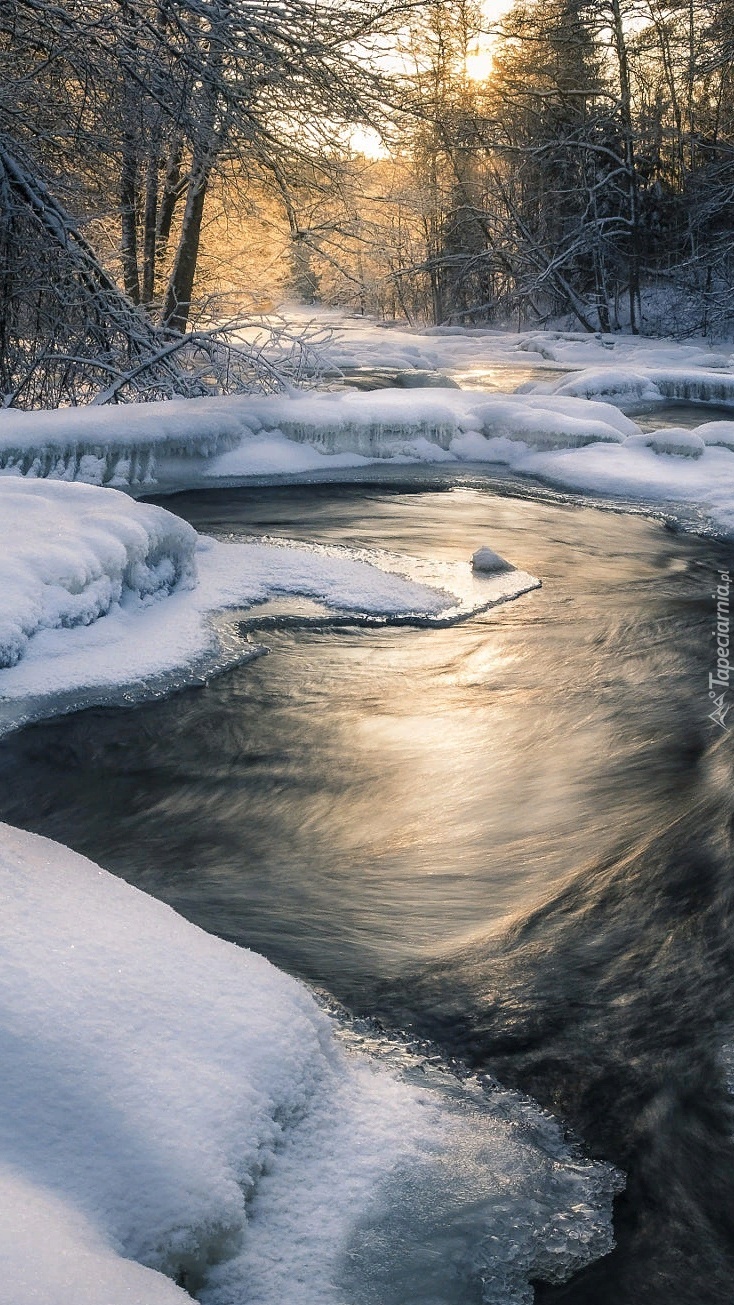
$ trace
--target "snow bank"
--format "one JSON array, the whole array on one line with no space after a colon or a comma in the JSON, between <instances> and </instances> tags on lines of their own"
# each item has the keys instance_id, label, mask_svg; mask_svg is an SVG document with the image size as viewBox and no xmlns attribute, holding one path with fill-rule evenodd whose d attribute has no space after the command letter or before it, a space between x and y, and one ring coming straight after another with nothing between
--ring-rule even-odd
<instances>
[{"instance_id":1,"label":"snow bank","mask_svg":"<svg viewBox=\"0 0 734 1305\"><path fill-rule=\"evenodd\" d=\"M637 431L638 427L603 403L589 405L571 396L502 396L450 389L414 390L391 389L370 393L346 392L242 397L36 413L0 411L0 472L8 477L60 479L125 488L135 493L182 488L200 483L202 477L225 480L254 475L293 474L330 468L363 465L365 461L385 458L420 461L449 459L453 440L467 430L519 440L535 448L576 447L592 442L613 440ZM135 430L135 452L131 453L131 421ZM181 437L176 441L173 434L180 417Z\"/></svg>"},{"instance_id":2,"label":"snow bank","mask_svg":"<svg viewBox=\"0 0 734 1305\"><path fill-rule=\"evenodd\" d=\"M88 406L40 412L0 410L0 470L18 475L113 485L149 485L154 483L157 460L195 457L206 458L232 447L247 432L237 405L226 400L212 399L100 407Z\"/></svg>"},{"instance_id":3,"label":"snow bank","mask_svg":"<svg viewBox=\"0 0 734 1305\"><path fill-rule=\"evenodd\" d=\"M614 367L621 363L634 366L704 368L730 367L732 360L731 347L724 350L714 348L705 340L682 342L651 337L635 336L622 333L596 334L551 331L536 331L517 338L517 348L520 352L536 356L548 362L574 369L601 366Z\"/></svg>"},{"instance_id":4,"label":"snow bank","mask_svg":"<svg viewBox=\"0 0 734 1305\"><path fill-rule=\"evenodd\" d=\"M27 652L30 639L41 631L87 626L119 606L144 605L195 583L196 532L186 523L159 508L133 504L121 494L100 494L84 484L68 485L61 494L52 482L15 480L3 482L0 504L4 543L0 566L0 669L15 665Z\"/></svg>"},{"instance_id":5,"label":"snow bank","mask_svg":"<svg viewBox=\"0 0 734 1305\"><path fill-rule=\"evenodd\" d=\"M282 477L347 478L351 470L386 462L405 464L496 463L576 489L635 497L651 504L684 504L728 532L732 524L732 468L720 452L734 453L734 422L709 422L690 435L673 426L646 436L626 413L675 400L734 405L734 373L730 356L713 352L704 342L684 344L625 336L596 336L559 332L512 333L458 328L404 329L328 312L322 316L335 331L327 352L334 367L406 368L418 380L437 367L463 375L481 388L494 361L506 372L490 384L512 386L511 373L536 376L512 394L443 388L320 392L183 401L41 413L0 412L0 474L9 479L53 478L117 486L134 495ZM556 369L586 369L541 382L531 366L546 363ZM679 473L688 459L700 464L696 479ZM582 450L617 445L619 450L584 456Z\"/></svg>"},{"instance_id":6,"label":"snow bank","mask_svg":"<svg viewBox=\"0 0 734 1305\"><path fill-rule=\"evenodd\" d=\"M595 494L626 503L632 500L650 508L661 508L690 526L692 519L699 528L716 531L730 537L734 536L734 458L729 448L705 447L703 453L689 439L698 432L684 431L685 445L674 445L666 438L658 445L655 435L636 438L616 447L598 444L575 450L558 450L551 453L517 452L517 446L497 452L517 473L538 477L560 488ZM478 460L484 450L473 449Z\"/></svg>"},{"instance_id":7,"label":"snow bank","mask_svg":"<svg viewBox=\"0 0 734 1305\"><path fill-rule=\"evenodd\" d=\"M561 1279L611 1246L610 1202L619 1178L608 1168L572 1157L554 1125L529 1105L499 1091L488 1097L435 1072L385 1069L377 1058L340 1047L337 1028L303 986L257 956L201 932L166 907L53 842L1 826L0 883L4 905L4 963L0 976L0 1188L4 1211L0 1235L2 1298L19 1305L172 1305L189 1299L176 1280L208 1305L353 1305L402 1301L399 1268L410 1268L410 1289L437 1302L461 1301L484 1278L494 1305L519 1305L532 1299L528 1276ZM453 1252L436 1263L435 1238L440 1233Z\"/></svg>"},{"instance_id":8,"label":"snow bank","mask_svg":"<svg viewBox=\"0 0 734 1305\"><path fill-rule=\"evenodd\" d=\"M734 406L734 373L697 369L663 369L654 367L634 370L611 367L585 370L574 376L549 385L545 384L534 387L535 391L565 397L599 399L633 410L638 405L670 400Z\"/></svg>"},{"instance_id":9,"label":"snow bank","mask_svg":"<svg viewBox=\"0 0 734 1305\"><path fill-rule=\"evenodd\" d=\"M387 620L445 624L528 591L540 582L519 570L483 582L472 575L470 565L444 565L372 551L326 548L277 540L216 540L199 537L187 523L161 508L140 504L115 489L9 477L0 481L0 516L5 544L0 562L0 733L26 720L121 694L137 697L175 685L196 682L258 651L235 631L217 633L208 618L212 612L240 608L240 614L285 595L298 613L298 600L310 600L311 619Z\"/></svg>"}]
</instances>

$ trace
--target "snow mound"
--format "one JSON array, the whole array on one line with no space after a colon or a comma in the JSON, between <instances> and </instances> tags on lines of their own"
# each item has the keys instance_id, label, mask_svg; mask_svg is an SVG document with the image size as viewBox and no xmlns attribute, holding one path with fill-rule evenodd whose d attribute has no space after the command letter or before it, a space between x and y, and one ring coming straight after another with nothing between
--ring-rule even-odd
<instances>
[{"instance_id":1,"label":"snow mound","mask_svg":"<svg viewBox=\"0 0 734 1305\"><path fill-rule=\"evenodd\" d=\"M701 424L695 428L695 432L704 442L706 446L726 448L734 452L734 421L716 421Z\"/></svg>"},{"instance_id":2,"label":"snow mound","mask_svg":"<svg viewBox=\"0 0 734 1305\"><path fill-rule=\"evenodd\" d=\"M476 550L472 556L472 566L474 570L486 573L494 573L503 572L514 569L511 564L488 547L484 546Z\"/></svg>"},{"instance_id":3,"label":"snow mound","mask_svg":"<svg viewBox=\"0 0 734 1305\"><path fill-rule=\"evenodd\" d=\"M568 379L543 387L545 392L562 397L571 397L592 400L596 399L613 403L621 400L639 402L658 400L663 396L650 375L641 372L612 367L595 369L586 369Z\"/></svg>"},{"instance_id":4,"label":"snow mound","mask_svg":"<svg viewBox=\"0 0 734 1305\"><path fill-rule=\"evenodd\" d=\"M140 606L194 585L196 532L186 523L157 507L136 505L122 495L101 493L84 484L66 485L62 494L51 482L14 480L3 482L0 500L5 541L0 567L0 668L13 666L26 654L31 638L40 631L91 625L119 605Z\"/></svg>"},{"instance_id":5,"label":"snow mound","mask_svg":"<svg viewBox=\"0 0 734 1305\"><path fill-rule=\"evenodd\" d=\"M660 401L664 399L722 405L734 405L734 376L731 372L706 371L696 367L688 369L650 368L632 370L611 367L585 370L571 377L543 387L543 392L559 396L601 400L633 409L636 405Z\"/></svg>"},{"instance_id":6,"label":"snow mound","mask_svg":"<svg viewBox=\"0 0 734 1305\"><path fill-rule=\"evenodd\" d=\"M471 412L471 424L478 427L487 438L504 438L525 443L529 447L538 449L573 448L601 442L621 443L625 435L638 432L637 426L622 416L626 426L621 428L617 419L602 404L584 405L575 400L565 401L551 397L547 400L529 396L527 398L502 400L494 397L483 404L475 404Z\"/></svg>"},{"instance_id":7,"label":"snow mound","mask_svg":"<svg viewBox=\"0 0 734 1305\"><path fill-rule=\"evenodd\" d=\"M365 1305L427 1298L440 1304L480 1298L498 1305L531 1302L530 1276L558 1281L611 1247L611 1197L620 1184L618 1174L569 1153L556 1126L535 1107L498 1090L488 1096L386 1049L382 1059L361 1041L348 1040L305 988L260 957L199 931L173 911L56 843L1 826L0 875L6 931L0 986L0 1186L4 1209L0 1241L4 1299L24 1305L169 1305L189 1299L175 1281L207 1305Z\"/></svg>"},{"instance_id":8,"label":"snow mound","mask_svg":"<svg viewBox=\"0 0 734 1305\"><path fill-rule=\"evenodd\" d=\"M698 433L685 428L671 427L660 429L651 433L633 436L626 441L626 445L632 447L636 446L649 447L657 454L665 454L699 459L703 455L706 445L704 440Z\"/></svg>"}]
</instances>

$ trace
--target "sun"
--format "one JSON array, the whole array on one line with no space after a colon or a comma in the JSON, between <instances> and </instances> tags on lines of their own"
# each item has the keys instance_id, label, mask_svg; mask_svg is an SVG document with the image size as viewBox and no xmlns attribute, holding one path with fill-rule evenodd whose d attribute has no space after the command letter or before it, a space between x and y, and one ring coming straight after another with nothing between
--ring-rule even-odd
<instances>
[{"instance_id":1,"label":"sun","mask_svg":"<svg viewBox=\"0 0 734 1305\"><path fill-rule=\"evenodd\" d=\"M381 136L373 127L357 127L352 130L349 137L351 148L371 161L383 160L389 157L389 151Z\"/></svg>"},{"instance_id":2,"label":"sun","mask_svg":"<svg viewBox=\"0 0 734 1305\"><path fill-rule=\"evenodd\" d=\"M487 46L477 44L469 51L464 60L466 76L473 81L482 82L487 80L491 75L493 64L493 57L491 49Z\"/></svg>"}]
</instances>

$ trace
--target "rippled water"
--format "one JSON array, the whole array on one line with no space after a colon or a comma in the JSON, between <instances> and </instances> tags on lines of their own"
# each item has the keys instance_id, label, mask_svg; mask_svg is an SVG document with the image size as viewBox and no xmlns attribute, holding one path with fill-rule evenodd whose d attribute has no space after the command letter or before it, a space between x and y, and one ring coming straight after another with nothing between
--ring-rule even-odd
<instances>
[{"instance_id":1,"label":"rippled water","mask_svg":"<svg viewBox=\"0 0 734 1305\"><path fill-rule=\"evenodd\" d=\"M263 951L278 964L327 988L351 1008L433 1037L445 1049L529 1091L575 1129L592 1151L629 1171L629 1190L617 1209L619 1249L564 1288L538 1288L538 1299L622 1305L729 1302L734 1268L734 1161L729 1104L717 1053L729 1023L733 972L728 739L707 720L714 582L719 568L734 565L732 551L700 539L672 534L655 521L464 486L440 489L359 485L207 492L165 500L202 531L259 533L391 549L446 560L464 558L484 542L543 580L542 590L451 630L324 628L265 632L270 654L199 689L135 709L94 710L26 730L1 745L2 818L62 840L166 901L204 927Z\"/></svg>"}]
</instances>

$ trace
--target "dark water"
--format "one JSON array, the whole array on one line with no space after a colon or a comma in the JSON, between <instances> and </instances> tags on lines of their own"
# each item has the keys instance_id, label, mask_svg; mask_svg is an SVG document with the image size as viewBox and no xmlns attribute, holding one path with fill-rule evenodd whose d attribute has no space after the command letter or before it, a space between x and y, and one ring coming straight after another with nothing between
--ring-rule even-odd
<instances>
[{"instance_id":1,"label":"dark water","mask_svg":"<svg viewBox=\"0 0 734 1305\"><path fill-rule=\"evenodd\" d=\"M61 840L163 899L206 928L262 951L285 968L327 987L352 1009L434 1038L447 1052L491 1069L556 1111L594 1153L626 1168L630 1184L616 1211L618 1250L563 1288L538 1287L538 1299L585 1305L680 1305L734 1301L734 1155L731 1112L718 1052L730 1031L734 956L729 737L707 720L714 587L719 569L734 565L733 551L644 519L464 487L442 490L353 486L207 492L165 500L201 530L257 532L393 549L446 559L465 557L483 542L543 579L543 590L451 630L343 629L267 631L271 655L173 699L133 709L95 710L28 729L0 745L1 818Z\"/></svg>"},{"instance_id":2,"label":"dark water","mask_svg":"<svg viewBox=\"0 0 734 1305\"><path fill-rule=\"evenodd\" d=\"M667 427L695 428L702 424L714 421L732 421L734 417L734 409L730 406L679 401L643 407L640 411L631 410L632 419L645 431L652 431Z\"/></svg>"}]
</instances>

